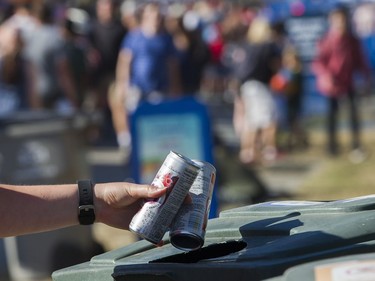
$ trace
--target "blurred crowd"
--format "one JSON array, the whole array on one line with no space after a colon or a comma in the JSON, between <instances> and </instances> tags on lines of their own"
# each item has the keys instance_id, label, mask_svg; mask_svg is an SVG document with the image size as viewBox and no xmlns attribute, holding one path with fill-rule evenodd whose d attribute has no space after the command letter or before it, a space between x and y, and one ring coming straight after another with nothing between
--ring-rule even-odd
<instances>
[{"instance_id":1,"label":"blurred crowd","mask_svg":"<svg viewBox=\"0 0 375 281\"><path fill-rule=\"evenodd\" d=\"M0 116L24 109L42 109L62 112L89 111L101 111L114 128L119 146L128 148L132 146L127 118L142 101L156 102L180 96L223 93L229 94L234 107L233 125L240 142L239 159L246 164L276 160L279 154L277 135L279 117L274 95L282 96L287 106L285 117L289 134L285 145L289 150L294 147L307 148L308 140L301 121L303 86L303 67L296 49L288 39L281 23L271 23L263 8L234 4L229 1L212 0L208 1L186 1L166 3L125 0L103 0L79 2L69 1L15 0L1 4L0 47ZM330 146L332 153L336 153L334 134L337 103L337 96L331 96ZM352 120L355 137L353 149L359 148L359 120L354 112ZM357 65L351 64L346 71L348 76ZM328 72L322 63L317 69ZM344 58L341 63L348 66ZM367 71L363 63L361 67ZM350 92L348 88L342 92Z\"/></svg>"}]
</instances>

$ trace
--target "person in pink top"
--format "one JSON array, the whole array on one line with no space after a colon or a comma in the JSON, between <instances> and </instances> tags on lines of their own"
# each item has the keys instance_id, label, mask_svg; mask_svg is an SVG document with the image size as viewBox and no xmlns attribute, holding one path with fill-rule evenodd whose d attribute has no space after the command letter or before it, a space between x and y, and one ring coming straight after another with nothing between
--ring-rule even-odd
<instances>
[{"instance_id":1,"label":"person in pink top","mask_svg":"<svg viewBox=\"0 0 375 281\"><path fill-rule=\"evenodd\" d=\"M325 36L318 42L318 53L316 59L313 63L312 68L316 75L317 87L321 94L327 97L328 101L327 132L328 130L328 152L332 155L337 155L339 151L336 135L338 112L340 102L346 98L348 99L349 106L352 136L352 150L349 156L353 160L358 162L365 159L365 155L361 147L360 134L360 123L354 88L354 73L361 72L369 82L370 75L370 71L361 48L360 42L356 37L351 30L349 20L349 11L344 7L340 6L331 11L329 15L329 29Z\"/></svg>"}]
</instances>

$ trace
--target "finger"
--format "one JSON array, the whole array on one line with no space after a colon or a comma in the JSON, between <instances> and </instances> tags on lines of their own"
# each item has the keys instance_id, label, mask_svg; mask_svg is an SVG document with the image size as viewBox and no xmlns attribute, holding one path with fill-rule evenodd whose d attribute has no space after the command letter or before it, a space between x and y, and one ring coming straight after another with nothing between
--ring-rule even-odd
<instances>
[{"instance_id":1,"label":"finger","mask_svg":"<svg viewBox=\"0 0 375 281\"><path fill-rule=\"evenodd\" d=\"M129 193L133 198L138 199L145 198L143 199L152 198L156 198L160 197L166 193L167 189L168 188L158 188L154 186L150 185L135 185L130 188Z\"/></svg>"}]
</instances>

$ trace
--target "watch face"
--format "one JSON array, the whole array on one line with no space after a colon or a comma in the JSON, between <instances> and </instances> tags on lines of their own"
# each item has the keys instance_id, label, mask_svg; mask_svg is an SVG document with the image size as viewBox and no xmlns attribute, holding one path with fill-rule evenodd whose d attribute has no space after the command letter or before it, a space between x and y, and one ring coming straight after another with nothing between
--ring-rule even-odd
<instances>
[{"instance_id":1,"label":"watch face","mask_svg":"<svg viewBox=\"0 0 375 281\"><path fill-rule=\"evenodd\" d=\"M92 208L84 208L80 209L79 216L78 214L79 221L81 225L88 225L93 224L95 220L95 215L94 208L92 205Z\"/></svg>"}]
</instances>

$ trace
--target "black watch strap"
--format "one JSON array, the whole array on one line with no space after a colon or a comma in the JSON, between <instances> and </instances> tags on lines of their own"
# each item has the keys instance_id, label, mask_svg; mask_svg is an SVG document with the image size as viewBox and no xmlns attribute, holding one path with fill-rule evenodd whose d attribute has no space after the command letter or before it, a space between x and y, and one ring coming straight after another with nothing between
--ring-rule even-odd
<instances>
[{"instance_id":1,"label":"black watch strap","mask_svg":"<svg viewBox=\"0 0 375 281\"><path fill-rule=\"evenodd\" d=\"M81 225L89 225L94 223L95 219L95 213L93 199L93 185L91 181L89 180L79 180L78 182L77 180L79 195L78 220Z\"/></svg>"}]
</instances>

